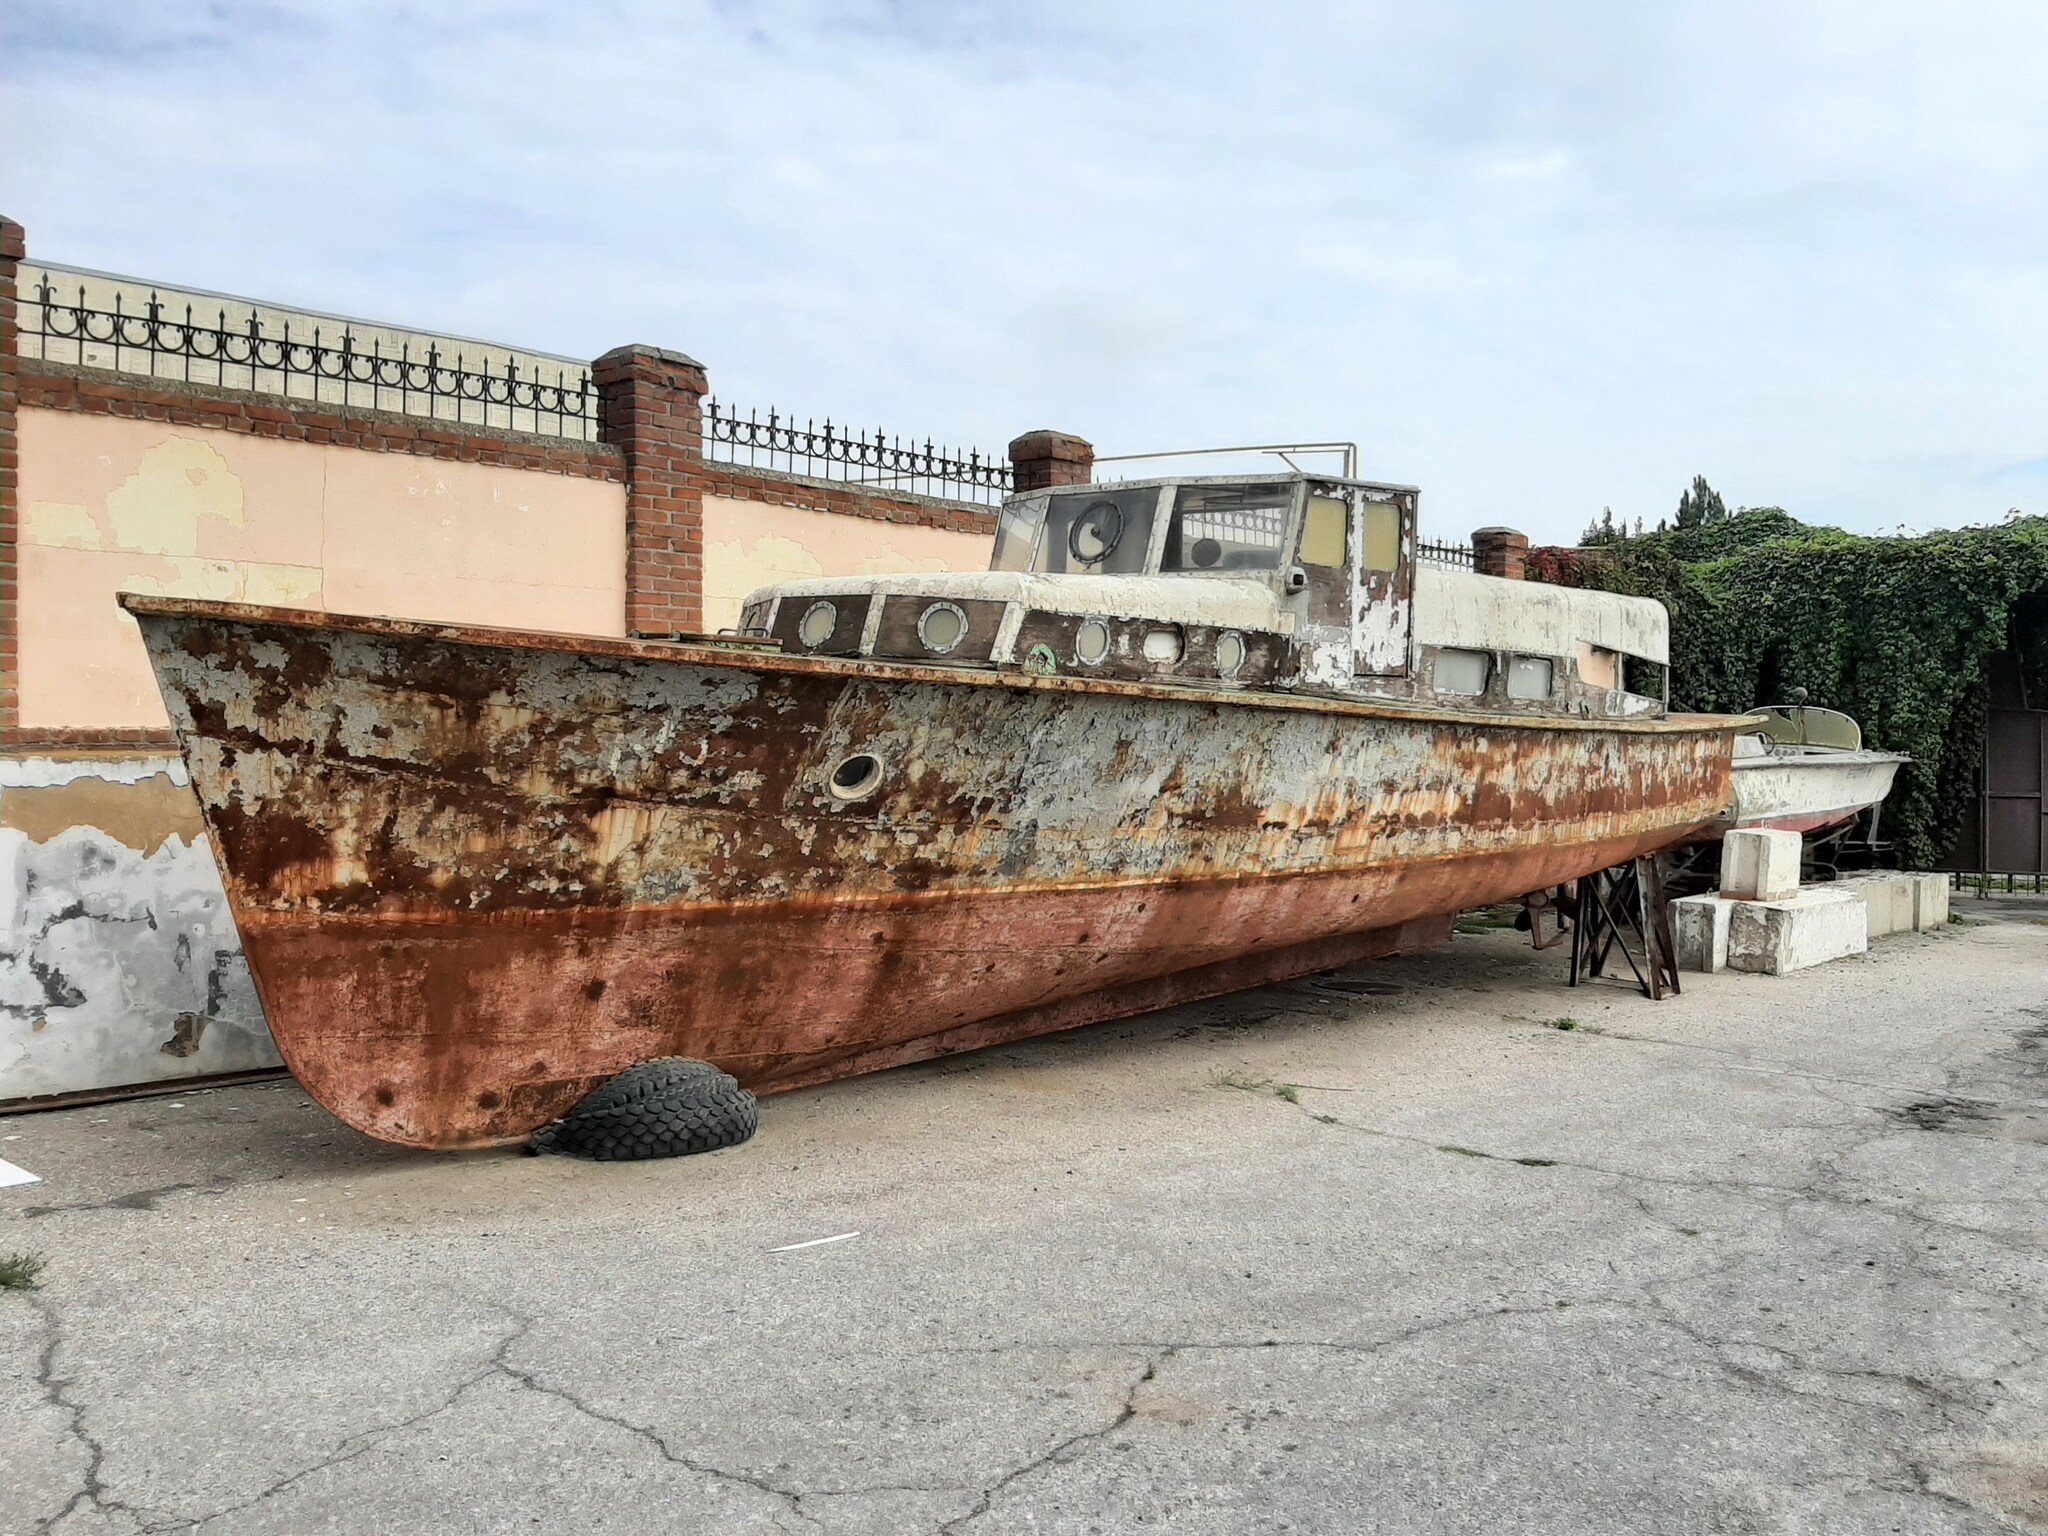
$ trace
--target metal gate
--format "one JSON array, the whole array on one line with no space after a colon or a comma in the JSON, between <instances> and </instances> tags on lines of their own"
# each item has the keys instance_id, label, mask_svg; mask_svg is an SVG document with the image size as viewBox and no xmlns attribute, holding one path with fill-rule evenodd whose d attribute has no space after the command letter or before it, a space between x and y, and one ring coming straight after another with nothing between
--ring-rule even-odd
<instances>
[{"instance_id":1,"label":"metal gate","mask_svg":"<svg viewBox=\"0 0 2048 1536\"><path fill-rule=\"evenodd\" d=\"M1988 711L1984 789L1979 818L1978 870L2000 873L2040 873L2048 870L2048 710L1994 708Z\"/></svg>"}]
</instances>

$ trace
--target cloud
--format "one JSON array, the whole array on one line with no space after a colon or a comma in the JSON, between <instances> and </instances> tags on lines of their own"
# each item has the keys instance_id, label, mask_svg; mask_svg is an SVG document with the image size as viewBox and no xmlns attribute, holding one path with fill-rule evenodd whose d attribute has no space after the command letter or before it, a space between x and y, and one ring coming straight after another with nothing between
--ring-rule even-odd
<instances>
[{"instance_id":1,"label":"cloud","mask_svg":"<svg viewBox=\"0 0 2048 1536\"><path fill-rule=\"evenodd\" d=\"M1730 495L1865 528L1995 518L2031 485L1998 474L2038 458L2048 304L2048 21L2033 4L1717 0L1633 8L1576 0L1538 7L1389 0L1244 9L1219 3L887 0L277 3L17 0L0 64L0 174L35 255L588 356L630 339L676 346L706 360L721 395L995 448L1024 426L1059 425L1110 446L1335 437L1365 444L1367 472L1421 484L1434 535L1501 521L1568 538L1604 505L1654 521L1698 471Z\"/></svg>"}]
</instances>

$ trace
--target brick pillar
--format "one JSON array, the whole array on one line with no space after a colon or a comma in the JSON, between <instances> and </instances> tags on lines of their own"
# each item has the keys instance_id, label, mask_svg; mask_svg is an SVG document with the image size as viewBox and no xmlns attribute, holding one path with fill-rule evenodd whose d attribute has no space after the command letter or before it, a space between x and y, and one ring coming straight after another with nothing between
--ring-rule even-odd
<instances>
[{"instance_id":1,"label":"brick pillar","mask_svg":"<svg viewBox=\"0 0 2048 1536\"><path fill-rule=\"evenodd\" d=\"M1008 453L1013 472L1013 490L1020 492L1066 485L1086 484L1091 482L1094 457L1092 444L1076 436L1049 430L1038 430L1023 435L1010 442Z\"/></svg>"},{"instance_id":2,"label":"brick pillar","mask_svg":"<svg viewBox=\"0 0 2048 1536\"><path fill-rule=\"evenodd\" d=\"M1471 536L1475 572L1480 574L1518 580L1525 579L1529 538L1513 528L1489 527L1477 530Z\"/></svg>"},{"instance_id":3,"label":"brick pillar","mask_svg":"<svg viewBox=\"0 0 2048 1536\"><path fill-rule=\"evenodd\" d=\"M643 345L614 348L592 363L592 377L601 399L601 438L621 448L627 468L626 633L632 636L663 636L702 628L703 551L701 401L709 386L703 366L681 353Z\"/></svg>"},{"instance_id":4,"label":"brick pillar","mask_svg":"<svg viewBox=\"0 0 2048 1536\"><path fill-rule=\"evenodd\" d=\"M20 627L19 546L19 484L20 466L18 430L19 364L19 327L17 309L18 267L25 254L25 232L22 225L0 215L0 733L12 731L19 723L19 631Z\"/></svg>"}]
</instances>

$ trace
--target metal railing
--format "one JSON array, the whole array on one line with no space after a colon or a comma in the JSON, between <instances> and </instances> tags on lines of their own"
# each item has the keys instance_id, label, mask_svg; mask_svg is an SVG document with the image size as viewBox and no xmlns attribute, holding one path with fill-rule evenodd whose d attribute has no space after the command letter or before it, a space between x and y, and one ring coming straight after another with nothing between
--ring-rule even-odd
<instances>
[{"instance_id":1,"label":"metal railing","mask_svg":"<svg viewBox=\"0 0 2048 1536\"><path fill-rule=\"evenodd\" d=\"M429 336L408 336L366 321L299 324L251 301L165 300L158 289L128 279L70 269L23 269L18 301L22 356L313 402L394 412L442 421L587 441L598 438L599 397L587 371L563 359L550 380L545 363L488 356L510 350L480 344L481 358Z\"/></svg>"},{"instance_id":2,"label":"metal railing","mask_svg":"<svg viewBox=\"0 0 2048 1536\"><path fill-rule=\"evenodd\" d=\"M2038 895L2048 895L2048 872L1951 872L1951 888L1959 892L1969 893L1981 898L1990 896L1996 891L2002 894L2017 894L2028 892Z\"/></svg>"},{"instance_id":3,"label":"metal railing","mask_svg":"<svg viewBox=\"0 0 2048 1536\"><path fill-rule=\"evenodd\" d=\"M1469 544L1425 540L1418 541L1417 552L1420 561L1444 566L1470 569L1474 568L1474 552Z\"/></svg>"},{"instance_id":4,"label":"metal railing","mask_svg":"<svg viewBox=\"0 0 2048 1536\"><path fill-rule=\"evenodd\" d=\"M755 410L742 417L737 410L708 397L703 403L703 449L705 460L863 485L938 498L991 504L1000 502L1012 487L1011 467L1006 460L972 450L966 452L889 436L879 429L870 434L807 419L801 423L770 408L764 420Z\"/></svg>"}]
</instances>

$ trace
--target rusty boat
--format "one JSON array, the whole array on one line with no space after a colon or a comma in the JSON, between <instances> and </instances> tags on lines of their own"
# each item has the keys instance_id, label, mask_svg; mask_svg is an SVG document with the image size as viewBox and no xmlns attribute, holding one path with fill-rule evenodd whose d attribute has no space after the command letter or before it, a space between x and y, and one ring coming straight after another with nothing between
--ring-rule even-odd
<instances>
[{"instance_id":1,"label":"rusty boat","mask_svg":"<svg viewBox=\"0 0 2048 1536\"><path fill-rule=\"evenodd\" d=\"M653 640L573 637L129 594L212 838L261 999L285 1062L315 1099L351 1126L395 1143L447 1149L513 1141L554 1118L605 1077L649 1056L698 1056L766 1093L1179 1003L1441 941L1458 910L1545 889L1684 840L1728 806L1733 720L1669 714L1661 686L1668 621L1657 603L1418 565L1413 487L1296 474L1151 480L1037 490L1006 502L987 572L817 579L753 593L739 633Z\"/></svg>"}]
</instances>

